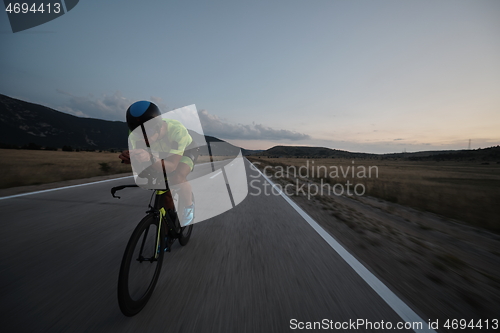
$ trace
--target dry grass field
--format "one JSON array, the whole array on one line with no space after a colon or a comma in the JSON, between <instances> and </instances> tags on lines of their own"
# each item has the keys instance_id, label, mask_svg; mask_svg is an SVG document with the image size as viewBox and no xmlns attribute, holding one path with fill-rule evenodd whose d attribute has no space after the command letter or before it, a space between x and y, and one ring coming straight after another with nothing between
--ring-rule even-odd
<instances>
[{"instance_id":1,"label":"dry grass field","mask_svg":"<svg viewBox=\"0 0 500 333\"><path fill-rule=\"evenodd\" d=\"M0 189L9 188L18 186L37 185L61 181L124 173L131 172L131 166L126 164L122 164L118 157L119 153L101 152L76 152L32 150L0 149L0 168L1 172L0 183ZM210 157L205 155L201 155L196 163L210 162ZM235 157L233 156L214 156L212 161L220 161Z\"/></svg>"},{"instance_id":2,"label":"dry grass field","mask_svg":"<svg viewBox=\"0 0 500 333\"><path fill-rule=\"evenodd\" d=\"M197 160L197 163L207 163L211 161L210 156L208 155L200 155ZM235 156L212 156L212 161L222 161L235 158Z\"/></svg>"},{"instance_id":3,"label":"dry grass field","mask_svg":"<svg viewBox=\"0 0 500 333\"><path fill-rule=\"evenodd\" d=\"M302 175L306 175L306 166L309 167L307 178L316 182L324 182L332 186L338 183L345 185L348 180L352 185L363 184L366 190L366 195L422 210L427 211L491 230L500 233L500 164L490 164L484 165L477 162L422 162L371 160L354 160L324 159L309 160L297 158L264 158L249 157L250 161L261 162L262 166L269 165L268 173L281 177L292 176L293 170L299 171L302 166ZM284 175L279 172L288 166L289 173ZM353 165L355 170L353 178L352 169ZM368 174L371 165L371 176ZM363 178L363 165L365 171ZM363 187L358 187L359 192ZM295 165L295 169L289 167Z\"/></svg>"},{"instance_id":4,"label":"dry grass field","mask_svg":"<svg viewBox=\"0 0 500 333\"><path fill-rule=\"evenodd\" d=\"M0 179L0 188L5 188L28 185L36 185L60 181L131 172L131 165L121 164L118 158L118 153L100 152L74 152L30 150L0 149L1 158L0 163L1 176Z\"/></svg>"}]
</instances>

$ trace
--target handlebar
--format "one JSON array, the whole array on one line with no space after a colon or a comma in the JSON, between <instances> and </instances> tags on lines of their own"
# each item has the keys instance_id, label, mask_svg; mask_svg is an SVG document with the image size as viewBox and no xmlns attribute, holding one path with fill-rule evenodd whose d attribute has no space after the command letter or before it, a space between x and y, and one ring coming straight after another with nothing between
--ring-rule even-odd
<instances>
[{"instance_id":1,"label":"handlebar","mask_svg":"<svg viewBox=\"0 0 500 333\"><path fill-rule=\"evenodd\" d=\"M144 178L148 180L148 184L150 184L160 177L163 177L163 175L157 171L153 169L152 165L143 170L140 174L137 175L138 178ZM132 187L139 187L139 185L135 184L131 185L123 185L115 187L114 186L111 190L112 197L120 199L122 197L115 195L116 192L125 188ZM166 184L165 183L166 187L164 190L168 190L169 188L167 182Z\"/></svg>"},{"instance_id":2,"label":"handlebar","mask_svg":"<svg viewBox=\"0 0 500 333\"><path fill-rule=\"evenodd\" d=\"M116 192L125 188L132 187L139 187L138 185L134 184L132 185L123 185L115 187L114 186L111 190L111 193L114 198L116 198L120 199L122 197L114 195Z\"/></svg>"}]
</instances>

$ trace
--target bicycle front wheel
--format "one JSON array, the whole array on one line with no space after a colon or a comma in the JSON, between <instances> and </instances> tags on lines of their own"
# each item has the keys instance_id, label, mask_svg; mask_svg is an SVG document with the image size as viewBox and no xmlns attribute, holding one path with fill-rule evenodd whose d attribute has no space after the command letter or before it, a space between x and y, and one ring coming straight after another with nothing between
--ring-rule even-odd
<instances>
[{"instance_id":1,"label":"bicycle front wheel","mask_svg":"<svg viewBox=\"0 0 500 333\"><path fill-rule=\"evenodd\" d=\"M123 314L127 316L133 316L142 310L148 301L152 294L158 279L162 264L165 244L164 243L164 226L161 226L162 232L158 233L160 217L150 214L143 218L134 231L127 245L122 261L120 269L118 285L118 300L120 308ZM158 244L158 235L160 235L159 240Z\"/></svg>"}]
</instances>

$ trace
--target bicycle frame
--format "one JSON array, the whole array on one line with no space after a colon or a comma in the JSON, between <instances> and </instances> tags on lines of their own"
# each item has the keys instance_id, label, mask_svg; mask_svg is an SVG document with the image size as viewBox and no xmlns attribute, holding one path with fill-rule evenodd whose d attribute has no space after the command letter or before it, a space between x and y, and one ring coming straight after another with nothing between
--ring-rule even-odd
<instances>
[{"instance_id":1,"label":"bicycle frame","mask_svg":"<svg viewBox=\"0 0 500 333\"><path fill-rule=\"evenodd\" d=\"M172 222L173 225L176 222L170 221L170 217L167 217L168 215L163 203L164 201L164 195L165 195L172 190L169 189L165 190L155 190L155 198L153 206L151 206L151 200L148 206L150 209L145 214L154 214L156 218L159 218L159 221L155 246L155 249L159 249L161 242L161 237L162 223L165 222L167 227L171 227L175 228L175 226L170 226L168 222ZM122 197L115 195L116 192L125 188L132 187L140 187L134 183L133 185L125 185L114 187L111 190L112 196L119 199ZM158 259L159 251L155 251L155 260ZM174 236L178 237L178 232L174 231L175 232ZM142 253L143 246L141 246L140 257Z\"/></svg>"}]
</instances>

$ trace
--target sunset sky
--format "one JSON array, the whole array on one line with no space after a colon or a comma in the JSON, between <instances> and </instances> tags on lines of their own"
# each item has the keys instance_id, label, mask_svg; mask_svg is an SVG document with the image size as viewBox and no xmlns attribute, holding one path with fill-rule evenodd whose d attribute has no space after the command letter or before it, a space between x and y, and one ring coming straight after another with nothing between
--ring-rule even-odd
<instances>
[{"instance_id":1,"label":"sunset sky","mask_svg":"<svg viewBox=\"0 0 500 333\"><path fill-rule=\"evenodd\" d=\"M470 138L473 148L500 145L500 1L332 1L286 1L82 1L70 12L46 24L18 33L12 33L6 13L0 14L0 93L79 116L124 121L126 108L136 100L153 100L165 111L193 104L197 106L206 134L214 135L249 149L266 149L276 145L300 145L321 146L352 151L379 153L467 148Z\"/></svg>"}]
</instances>

